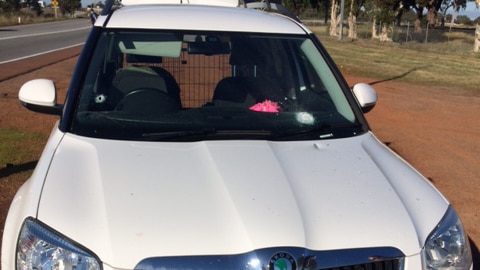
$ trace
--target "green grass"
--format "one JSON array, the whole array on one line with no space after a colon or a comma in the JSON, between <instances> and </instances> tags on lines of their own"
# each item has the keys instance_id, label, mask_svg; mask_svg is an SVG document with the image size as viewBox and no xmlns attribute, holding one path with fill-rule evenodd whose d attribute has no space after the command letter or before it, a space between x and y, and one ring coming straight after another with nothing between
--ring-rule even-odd
<instances>
[{"instance_id":1,"label":"green grass","mask_svg":"<svg viewBox=\"0 0 480 270\"><path fill-rule=\"evenodd\" d=\"M443 86L460 88L466 90L480 93L480 53L473 53L473 37L467 34L438 32L431 31L428 43L415 41L405 42L381 42L368 39L359 39L352 41L345 39L341 41L336 37L327 36L323 27L313 27L312 28L341 70L346 73L354 74L383 80L395 78L396 80L434 86Z\"/></svg>"},{"instance_id":2,"label":"green grass","mask_svg":"<svg viewBox=\"0 0 480 270\"><path fill-rule=\"evenodd\" d=\"M9 129L4 129L0 128L0 168L12 165L17 165L22 164L29 161L34 161L38 159L38 155L43 147L47 138L43 135L38 134L26 133L21 132Z\"/></svg>"}]
</instances>

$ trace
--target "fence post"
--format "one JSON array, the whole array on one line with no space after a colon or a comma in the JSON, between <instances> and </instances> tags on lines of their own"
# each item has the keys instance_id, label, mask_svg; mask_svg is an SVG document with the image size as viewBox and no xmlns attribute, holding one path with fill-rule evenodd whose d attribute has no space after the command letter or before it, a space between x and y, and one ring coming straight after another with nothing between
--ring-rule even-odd
<instances>
[{"instance_id":1,"label":"fence post","mask_svg":"<svg viewBox=\"0 0 480 270\"><path fill-rule=\"evenodd\" d=\"M474 52L480 52L480 26L478 23L476 26L475 37L474 48Z\"/></svg>"}]
</instances>

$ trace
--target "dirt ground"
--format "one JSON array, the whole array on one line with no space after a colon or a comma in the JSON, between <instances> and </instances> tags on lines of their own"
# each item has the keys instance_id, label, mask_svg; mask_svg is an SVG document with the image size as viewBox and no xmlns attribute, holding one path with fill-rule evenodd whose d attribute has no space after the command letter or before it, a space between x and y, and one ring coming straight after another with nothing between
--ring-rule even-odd
<instances>
[{"instance_id":1,"label":"dirt ground","mask_svg":"<svg viewBox=\"0 0 480 270\"><path fill-rule=\"evenodd\" d=\"M477 247L480 243L480 194L480 93L473 93L459 89L434 86L423 86L394 81L379 82L374 79L358 77L352 74L344 74L351 86L357 82L371 83L377 91L379 98L377 105L367 116L372 129L378 137L408 161L432 182L451 202L457 210L462 219L471 240L475 261L479 262L479 253ZM22 61L18 63L0 65L0 127L11 128L26 132L37 132L48 135L57 117L32 113L21 107L17 99L18 90L23 83L34 78L52 78L61 92L59 100L62 100L76 61L71 55L78 53L78 48L69 51ZM29 172L36 160L26 164L0 164L0 232L3 232L3 225L10 201L23 180L19 181L11 180L19 177L26 178L25 174L16 173L23 170ZM39 69L35 69L47 62L49 66Z\"/></svg>"}]
</instances>

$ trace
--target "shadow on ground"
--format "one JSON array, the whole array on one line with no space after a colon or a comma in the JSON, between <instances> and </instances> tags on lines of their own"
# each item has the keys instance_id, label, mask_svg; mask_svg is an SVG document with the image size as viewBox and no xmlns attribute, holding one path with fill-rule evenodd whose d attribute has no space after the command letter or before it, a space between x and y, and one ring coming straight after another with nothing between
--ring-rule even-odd
<instances>
[{"instance_id":1,"label":"shadow on ground","mask_svg":"<svg viewBox=\"0 0 480 270\"><path fill-rule=\"evenodd\" d=\"M6 164L5 167L1 168L0 171L0 178L6 177L11 175L14 174L30 170L34 169L38 161L31 161L29 162L17 165L11 164Z\"/></svg>"}]
</instances>

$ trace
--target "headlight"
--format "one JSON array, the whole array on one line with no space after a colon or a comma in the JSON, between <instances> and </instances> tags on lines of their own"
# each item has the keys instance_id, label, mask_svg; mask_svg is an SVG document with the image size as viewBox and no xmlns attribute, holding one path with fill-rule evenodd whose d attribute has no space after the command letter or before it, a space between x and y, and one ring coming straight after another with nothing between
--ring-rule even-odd
<instances>
[{"instance_id":1,"label":"headlight","mask_svg":"<svg viewBox=\"0 0 480 270\"><path fill-rule=\"evenodd\" d=\"M17 244L17 270L101 270L100 264L96 257L83 249L79 247L65 237L60 235L34 219L26 219L23 225Z\"/></svg>"},{"instance_id":2,"label":"headlight","mask_svg":"<svg viewBox=\"0 0 480 270\"><path fill-rule=\"evenodd\" d=\"M428 238L425 245L425 254L427 269L438 270L463 270L470 269L472 262L472 257L469 243L460 220L451 206L442 220Z\"/></svg>"}]
</instances>

